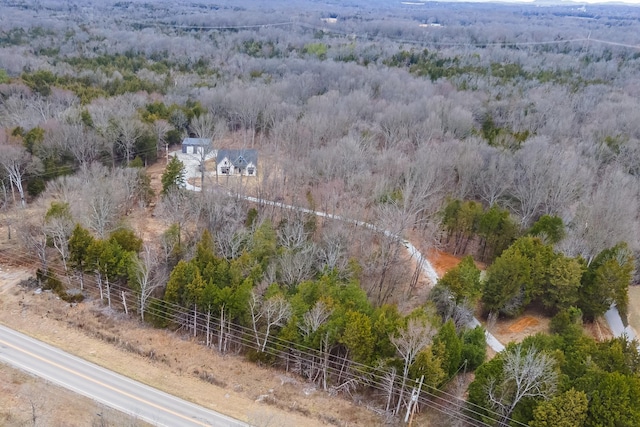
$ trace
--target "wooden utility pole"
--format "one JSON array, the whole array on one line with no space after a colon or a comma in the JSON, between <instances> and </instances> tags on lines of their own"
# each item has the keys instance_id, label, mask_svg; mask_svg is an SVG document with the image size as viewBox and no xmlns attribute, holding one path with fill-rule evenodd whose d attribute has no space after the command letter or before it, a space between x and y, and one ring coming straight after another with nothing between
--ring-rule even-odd
<instances>
[{"instance_id":1,"label":"wooden utility pole","mask_svg":"<svg viewBox=\"0 0 640 427\"><path fill-rule=\"evenodd\" d=\"M125 313L128 317L128 309L126 301L125 291L123 290L122 289L121 293L123 304L125 312Z\"/></svg>"},{"instance_id":2,"label":"wooden utility pole","mask_svg":"<svg viewBox=\"0 0 640 427\"><path fill-rule=\"evenodd\" d=\"M417 388L415 386L412 391L412 395L408 406L406 415L404 421L410 427L412 423L415 410L421 390L422 384L423 386L424 375L422 375Z\"/></svg>"}]
</instances>

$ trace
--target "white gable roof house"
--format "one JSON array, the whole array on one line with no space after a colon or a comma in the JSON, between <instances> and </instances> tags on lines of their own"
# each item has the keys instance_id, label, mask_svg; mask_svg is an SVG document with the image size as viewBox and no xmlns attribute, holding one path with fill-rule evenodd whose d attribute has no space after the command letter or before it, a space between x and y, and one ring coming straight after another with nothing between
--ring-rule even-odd
<instances>
[{"instance_id":1,"label":"white gable roof house","mask_svg":"<svg viewBox=\"0 0 640 427\"><path fill-rule=\"evenodd\" d=\"M257 176L257 150L253 149L239 150L219 149L217 153L216 168L217 174L231 176L237 175L244 176Z\"/></svg>"},{"instance_id":2,"label":"white gable roof house","mask_svg":"<svg viewBox=\"0 0 640 427\"><path fill-rule=\"evenodd\" d=\"M209 138L185 138L182 143L182 153L187 154L198 154L204 149L211 151L212 149L212 140Z\"/></svg>"}]
</instances>

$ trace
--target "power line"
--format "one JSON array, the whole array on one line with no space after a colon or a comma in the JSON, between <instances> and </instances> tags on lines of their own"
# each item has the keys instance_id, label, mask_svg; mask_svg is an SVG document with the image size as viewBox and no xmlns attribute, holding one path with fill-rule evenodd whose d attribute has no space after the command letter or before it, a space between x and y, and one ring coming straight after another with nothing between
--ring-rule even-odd
<instances>
[{"instance_id":1,"label":"power line","mask_svg":"<svg viewBox=\"0 0 640 427\"><path fill-rule=\"evenodd\" d=\"M149 306L145 311L159 319L180 324L179 318L193 318L193 310L158 298L149 297ZM300 356L315 359L320 359L325 355L318 350L270 335L269 340L274 344L283 346L286 350L278 350L267 346L264 352L276 357L295 356L284 351L291 351L298 352ZM495 421L501 414L483 407L465 401L456 396L428 385L433 391L426 390L422 392L429 398L440 400L444 396L466 407L466 412ZM389 392L382 384L387 371L368 365L363 365L340 356L331 355L332 362L352 365L374 376L365 383L373 389L385 393ZM228 323L224 328L234 334L226 334L226 340L252 350L260 351L261 347L248 336L257 333L253 329L234 323ZM447 406L421 397L419 402L449 416L484 426L489 425L468 415L457 413L453 414ZM196 317L196 333L207 333L204 314L201 310ZM24 251L13 251L18 253L13 258L31 264L37 258ZM110 292L132 292L132 290L117 283L110 283ZM329 374L340 375L343 371L328 364L324 368ZM208 329L216 331L220 326L220 319L213 316L208 321L215 327ZM97 287L99 283L93 275L87 275L84 282ZM67 273L60 267L49 266L49 270L66 277ZM96 288L87 287L85 292L95 295ZM166 310L160 311L152 306L152 301ZM394 381L396 388L401 388L400 377ZM260 339L267 339L262 332L258 332ZM139 310L139 299L136 297L136 310ZM181 326L191 329L190 323ZM514 420L518 425L527 426Z\"/></svg>"},{"instance_id":2,"label":"power line","mask_svg":"<svg viewBox=\"0 0 640 427\"><path fill-rule=\"evenodd\" d=\"M263 28L283 26L291 25L295 22L291 21L287 21L283 22L271 23L256 24L252 25L230 26L208 26L186 25L182 25L163 23L149 23L148 26L151 27L155 26L158 27L167 27L180 29L199 30L227 30L246 29Z\"/></svg>"}]
</instances>

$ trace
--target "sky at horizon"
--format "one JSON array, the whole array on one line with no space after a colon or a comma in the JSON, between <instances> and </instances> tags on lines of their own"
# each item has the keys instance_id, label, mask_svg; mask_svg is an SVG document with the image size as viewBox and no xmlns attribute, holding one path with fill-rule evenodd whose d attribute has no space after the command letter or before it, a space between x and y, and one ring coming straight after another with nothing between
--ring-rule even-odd
<instances>
[{"instance_id":1,"label":"sky at horizon","mask_svg":"<svg viewBox=\"0 0 640 427\"><path fill-rule=\"evenodd\" d=\"M640 0L439 0L442 1L480 3L535 3L537 2L541 4L548 3L574 4L577 6L583 5L610 4L620 4L625 5L640 6ZM409 4L429 3L429 0L403 0L402 3Z\"/></svg>"}]
</instances>

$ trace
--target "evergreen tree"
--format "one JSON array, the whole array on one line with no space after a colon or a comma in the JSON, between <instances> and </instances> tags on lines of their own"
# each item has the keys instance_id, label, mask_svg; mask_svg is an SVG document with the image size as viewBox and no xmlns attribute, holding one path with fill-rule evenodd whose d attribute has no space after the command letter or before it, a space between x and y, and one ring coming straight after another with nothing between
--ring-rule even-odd
<instances>
[{"instance_id":1,"label":"evergreen tree","mask_svg":"<svg viewBox=\"0 0 640 427\"><path fill-rule=\"evenodd\" d=\"M136 253L136 254L140 252L142 248L142 239L137 236L131 229L122 228L117 230L110 234L109 239L118 243L121 248L126 251Z\"/></svg>"},{"instance_id":2,"label":"evergreen tree","mask_svg":"<svg viewBox=\"0 0 640 427\"><path fill-rule=\"evenodd\" d=\"M340 341L348 348L353 360L360 363L366 364L370 363L374 348L374 336L372 330L371 318L364 313L348 310L345 315L345 326Z\"/></svg>"},{"instance_id":3,"label":"evergreen tree","mask_svg":"<svg viewBox=\"0 0 640 427\"><path fill-rule=\"evenodd\" d=\"M446 379L448 375L443 367L444 359L433 353L443 353L437 349L443 346L443 344L434 344L419 352L409 370L409 374L411 378L417 381L424 375L424 384L428 387L438 388Z\"/></svg>"},{"instance_id":4,"label":"evergreen tree","mask_svg":"<svg viewBox=\"0 0 640 427\"><path fill-rule=\"evenodd\" d=\"M630 427L640 425L640 390L640 378L624 375L618 372L609 373L603 372L593 372L580 383L589 385L585 391L590 400L585 427L623 426Z\"/></svg>"},{"instance_id":5,"label":"evergreen tree","mask_svg":"<svg viewBox=\"0 0 640 427\"><path fill-rule=\"evenodd\" d=\"M448 288L454 295L457 303L462 303L465 299L471 302L477 301L481 294L480 270L475 265L472 256L465 256L457 266L447 271L443 277L438 282L436 286L440 287L443 286Z\"/></svg>"},{"instance_id":6,"label":"evergreen tree","mask_svg":"<svg viewBox=\"0 0 640 427\"><path fill-rule=\"evenodd\" d=\"M508 249L491 265L487 271L487 280L485 283L482 300L485 310L489 312L502 312L508 315L516 315L529 301L525 298L526 290L532 286L531 273L531 266L526 257L518 251Z\"/></svg>"},{"instance_id":7,"label":"evergreen tree","mask_svg":"<svg viewBox=\"0 0 640 427\"><path fill-rule=\"evenodd\" d=\"M190 297L187 287L195 280L201 279L199 271L194 263L181 260L172 271L166 286L164 298L168 302L181 305L187 308Z\"/></svg>"},{"instance_id":8,"label":"evergreen tree","mask_svg":"<svg viewBox=\"0 0 640 427\"><path fill-rule=\"evenodd\" d=\"M564 238L565 234L564 224L561 218L557 216L543 215L531 227L528 232L529 235L540 237L546 242L550 244L555 244L559 242Z\"/></svg>"},{"instance_id":9,"label":"evergreen tree","mask_svg":"<svg viewBox=\"0 0 640 427\"><path fill-rule=\"evenodd\" d=\"M556 311L567 309L576 304L579 298L579 293L580 281L583 274L583 265L578 259L566 257L561 254L557 254L549 266L546 283L543 289L541 298L543 305L547 308Z\"/></svg>"},{"instance_id":10,"label":"evergreen tree","mask_svg":"<svg viewBox=\"0 0 640 427\"><path fill-rule=\"evenodd\" d=\"M542 402L533 410L533 419L529 424L530 427L583 427L587 418L588 402L586 394L581 391L577 391L573 388L547 401Z\"/></svg>"},{"instance_id":11,"label":"evergreen tree","mask_svg":"<svg viewBox=\"0 0 640 427\"><path fill-rule=\"evenodd\" d=\"M479 326L478 327L465 331L462 336L462 352L461 356L462 362L467 364L466 369L470 371L474 370L478 367L485 361L487 352L487 347L485 333L484 329Z\"/></svg>"},{"instance_id":12,"label":"evergreen tree","mask_svg":"<svg viewBox=\"0 0 640 427\"><path fill-rule=\"evenodd\" d=\"M442 343L442 354L439 355L442 362L442 367L448 378L452 377L457 371L461 364L462 360L462 350L463 346L462 341L458 335L454 324L452 320L448 320L438 331L434 338L434 347Z\"/></svg>"},{"instance_id":13,"label":"evergreen tree","mask_svg":"<svg viewBox=\"0 0 640 427\"><path fill-rule=\"evenodd\" d=\"M487 211L483 213L478 223L478 234L481 238L481 246L480 259L486 262L493 259L498 256L507 248L510 246L519 234L518 226L513 220L508 210L502 209L493 204Z\"/></svg>"},{"instance_id":14,"label":"evergreen tree","mask_svg":"<svg viewBox=\"0 0 640 427\"><path fill-rule=\"evenodd\" d=\"M615 303L623 319L626 319L628 302L628 287L631 281L634 268L634 262L632 254L625 243L621 243L613 247L602 251L592 262L588 267L582 277L578 305L587 319L591 320L607 311L612 303Z\"/></svg>"},{"instance_id":15,"label":"evergreen tree","mask_svg":"<svg viewBox=\"0 0 640 427\"><path fill-rule=\"evenodd\" d=\"M79 274L81 289L84 287L84 273L90 270L89 249L94 241L94 240L89 231L83 228L80 224L77 223L71 234L68 245L69 249L69 265Z\"/></svg>"},{"instance_id":16,"label":"evergreen tree","mask_svg":"<svg viewBox=\"0 0 640 427\"><path fill-rule=\"evenodd\" d=\"M182 188L185 184L185 168L183 163L174 155L168 163L165 171L162 175L161 179L162 185L162 193L166 194L175 189Z\"/></svg>"}]
</instances>

